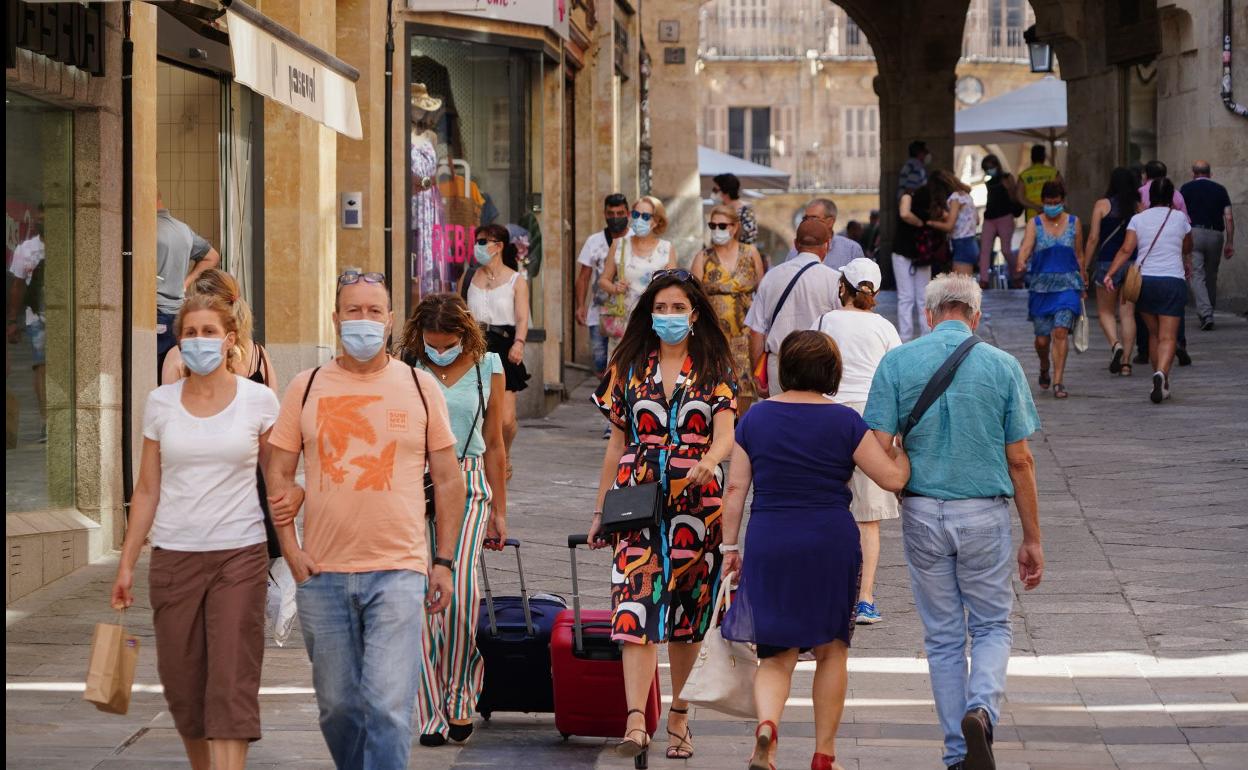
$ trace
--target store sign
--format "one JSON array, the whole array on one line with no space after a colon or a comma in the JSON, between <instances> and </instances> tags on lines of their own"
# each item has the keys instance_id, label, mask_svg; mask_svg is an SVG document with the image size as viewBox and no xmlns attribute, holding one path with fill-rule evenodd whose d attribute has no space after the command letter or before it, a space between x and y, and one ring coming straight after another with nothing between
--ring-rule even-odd
<instances>
[{"instance_id":1,"label":"store sign","mask_svg":"<svg viewBox=\"0 0 1248 770\"><path fill-rule=\"evenodd\" d=\"M7 2L6 68L16 67L16 49L24 49L46 56L50 59L78 68L94 76L102 76L104 72L103 47L105 34L102 15L98 9L75 3L43 3Z\"/></svg>"},{"instance_id":2,"label":"store sign","mask_svg":"<svg viewBox=\"0 0 1248 770\"><path fill-rule=\"evenodd\" d=\"M408 9L413 11L434 12L441 11L545 27L550 29L566 40L570 37L569 17L573 0L407 0Z\"/></svg>"},{"instance_id":3,"label":"store sign","mask_svg":"<svg viewBox=\"0 0 1248 770\"><path fill-rule=\"evenodd\" d=\"M226 14L234 72L234 80L351 138L362 139L362 124L354 85L352 81L302 53L233 11Z\"/></svg>"}]
</instances>

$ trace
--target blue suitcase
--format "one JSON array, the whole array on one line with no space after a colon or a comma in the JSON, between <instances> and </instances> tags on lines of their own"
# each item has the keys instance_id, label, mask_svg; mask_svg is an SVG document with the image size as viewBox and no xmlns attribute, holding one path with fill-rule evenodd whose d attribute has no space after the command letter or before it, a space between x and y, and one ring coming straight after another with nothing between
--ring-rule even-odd
<instances>
[{"instance_id":1,"label":"blue suitcase","mask_svg":"<svg viewBox=\"0 0 1248 770\"><path fill-rule=\"evenodd\" d=\"M550 657L550 639L556 616L566 608L566 602L555 596L530 598L527 590L518 540L508 539L504 545L516 548L521 596L493 597L482 553L481 572L485 595L479 610L477 646L484 660L484 681L476 711L487 721L495 711L511 712L554 713L554 701Z\"/></svg>"}]
</instances>

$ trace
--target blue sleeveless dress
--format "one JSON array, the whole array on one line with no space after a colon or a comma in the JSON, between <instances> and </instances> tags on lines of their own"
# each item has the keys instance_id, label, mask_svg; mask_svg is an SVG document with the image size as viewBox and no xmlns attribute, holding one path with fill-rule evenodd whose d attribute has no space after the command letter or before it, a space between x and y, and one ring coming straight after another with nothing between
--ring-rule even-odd
<instances>
[{"instance_id":1,"label":"blue sleeveless dress","mask_svg":"<svg viewBox=\"0 0 1248 770\"><path fill-rule=\"evenodd\" d=\"M1059 236L1050 235L1044 228L1042 215L1034 219L1036 234L1036 246L1030 260L1028 274L1029 302L1029 318L1033 323L1036 337L1049 337L1055 327L1073 328L1075 318L1082 314L1081 300L1085 285L1075 250L1076 216L1068 214L1066 227Z\"/></svg>"}]
</instances>

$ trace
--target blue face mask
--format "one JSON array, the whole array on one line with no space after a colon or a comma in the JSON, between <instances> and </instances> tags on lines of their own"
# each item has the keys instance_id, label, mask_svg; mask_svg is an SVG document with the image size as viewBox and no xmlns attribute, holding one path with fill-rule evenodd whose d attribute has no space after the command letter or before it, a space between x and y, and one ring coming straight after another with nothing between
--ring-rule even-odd
<instances>
[{"instance_id":1,"label":"blue face mask","mask_svg":"<svg viewBox=\"0 0 1248 770\"><path fill-rule=\"evenodd\" d=\"M189 370L197 375L207 375L217 370L223 362L223 338L196 337L182 340L179 346L183 360Z\"/></svg>"},{"instance_id":2,"label":"blue face mask","mask_svg":"<svg viewBox=\"0 0 1248 770\"><path fill-rule=\"evenodd\" d=\"M631 220L631 228L635 236L644 237L649 235L653 227L652 221L638 217Z\"/></svg>"},{"instance_id":3,"label":"blue face mask","mask_svg":"<svg viewBox=\"0 0 1248 770\"><path fill-rule=\"evenodd\" d=\"M1043 207L1044 214L1051 219L1055 219L1059 217L1064 210L1064 204L1045 204Z\"/></svg>"},{"instance_id":4,"label":"blue face mask","mask_svg":"<svg viewBox=\"0 0 1248 770\"><path fill-rule=\"evenodd\" d=\"M344 351L352 358L361 362L369 361L376 357L383 347L385 340L385 324L375 321L362 319L360 320L345 320L340 323L340 337Z\"/></svg>"},{"instance_id":5,"label":"blue face mask","mask_svg":"<svg viewBox=\"0 0 1248 770\"><path fill-rule=\"evenodd\" d=\"M463 350L462 342L444 351L440 351L426 343L424 346L424 350L429 360L434 364L438 366L445 367L450 365L459 357Z\"/></svg>"},{"instance_id":6,"label":"blue face mask","mask_svg":"<svg viewBox=\"0 0 1248 770\"><path fill-rule=\"evenodd\" d=\"M665 343L672 345L678 344L687 338L691 331L690 314L661 314L653 313L652 318L652 327L658 337Z\"/></svg>"},{"instance_id":7,"label":"blue face mask","mask_svg":"<svg viewBox=\"0 0 1248 770\"><path fill-rule=\"evenodd\" d=\"M490 253L488 244L482 245L479 244L474 246L473 256L477 263L483 266L487 265L492 261L493 257Z\"/></svg>"}]
</instances>

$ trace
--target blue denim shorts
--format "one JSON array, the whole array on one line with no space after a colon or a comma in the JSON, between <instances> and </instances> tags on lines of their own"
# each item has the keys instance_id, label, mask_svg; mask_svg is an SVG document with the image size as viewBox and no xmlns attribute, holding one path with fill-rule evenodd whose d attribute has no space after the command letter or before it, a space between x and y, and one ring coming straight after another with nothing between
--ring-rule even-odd
<instances>
[{"instance_id":1,"label":"blue denim shorts","mask_svg":"<svg viewBox=\"0 0 1248 770\"><path fill-rule=\"evenodd\" d=\"M46 364L46 323L42 320L36 320L26 326L26 333L30 341L32 352L32 366L42 366Z\"/></svg>"},{"instance_id":2,"label":"blue denim shorts","mask_svg":"<svg viewBox=\"0 0 1248 770\"><path fill-rule=\"evenodd\" d=\"M1070 309L1062 309L1052 315L1035 317L1032 319L1035 337L1051 337L1054 327L1061 327L1070 330L1074 325L1075 314Z\"/></svg>"},{"instance_id":3,"label":"blue denim shorts","mask_svg":"<svg viewBox=\"0 0 1248 770\"><path fill-rule=\"evenodd\" d=\"M1137 311L1149 314L1180 317L1184 316L1188 292L1187 282L1183 279L1170 277L1143 276L1141 290L1136 305Z\"/></svg>"},{"instance_id":4,"label":"blue denim shorts","mask_svg":"<svg viewBox=\"0 0 1248 770\"><path fill-rule=\"evenodd\" d=\"M1096 266L1093 283L1098 286L1102 285L1105 278L1108 274L1108 269L1111 263L1104 261L1097 261ZM1127 271L1131 263L1129 261L1115 273L1113 277L1115 288L1121 287L1125 279Z\"/></svg>"},{"instance_id":5,"label":"blue denim shorts","mask_svg":"<svg viewBox=\"0 0 1248 770\"><path fill-rule=\"evenodd\" d=\"M980 254L979 238L978 239L975 235L951 240L952 248L952 258L955 263L978 265Z\"/></svg>"}]
</instances>

